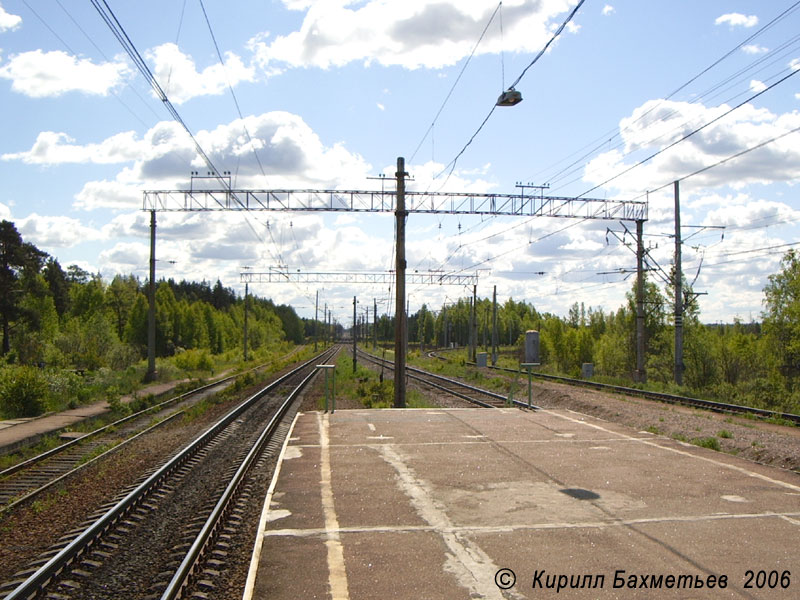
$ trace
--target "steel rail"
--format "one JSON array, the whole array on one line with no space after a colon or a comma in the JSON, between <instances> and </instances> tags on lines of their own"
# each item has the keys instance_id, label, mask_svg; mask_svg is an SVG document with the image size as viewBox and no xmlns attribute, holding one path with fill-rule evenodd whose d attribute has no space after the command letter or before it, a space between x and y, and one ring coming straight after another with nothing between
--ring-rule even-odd
<instances>
[{"instance_id":1,"label":"steel rail","mask_svg":"<svg viewBox=\"0 0 800 600\"><path fill-rule=\"evenodd\" d=\"M194 394L199 393L217 385L224 383L238 376L237 374L223 378L157 404L122 418L85 434L81 436L10 467L0 472L0 479L4 478L26 468L43 461L95 436L111 428L116 427L128 421L144 415L150 412L155 412Z\"/></svg>"},{"instance_id":2,"label":"steel rail","mask_svg":"<svg viewBox=\"0 0 800 600\"><path fill-rule=\"evenodd\" d=\"M549 380L570 385L635 396L661 401L668 403L700 408L717 412L739 414L748 414L767 419L785 420L800 426L800 415L789 413L689 397L622 386L533 372L532 376L540 379ZM490 369L526 375L528 371L488 365ZM431 353L432 357L444 360L450 360ZM468 361L464 364L476 366L474 362Z\"/></svg>"},{"instance_id":3,"label":"steel rail","mask_svg":"<svg viewBox=\"0 0 800 600\"><path fill-rule=\"evenodd\" d=\"M432 378L453 385L488 396L505 403L509 400L507 396L494 392L473 386L454 379L449 378L407 365L406 369L408 377L442 390L473 403L484 407L493 408L497 408L496 405L483 402L477 399L469 397L456 391L434 383L423 378L426 377ZM359 349L360 353L377 364L382 364L393 365L393 362L373 355ZM518 407L528 409L528 403L512 399L511 404ZM531 405L530 408L536 410L541 408L537 406ZM421 375L412 374L417 373Z\"/></svg>"},{"instance_id":4,"label":"steel rail","mask_svg":"<svg viewBox=\"0 0 800 600\"><path fill-rule=\"evenodd\" d=\"M181 409L121 442L89 460L72 468L41 486L14 500L4 506L0 507L0 516L4 513L12 510L22 503L28 501L37 496L56 484L61 482L78 473L78 472L100 460L105 458L116 452L131 442L149 433L155 429L170 422L174 419L184 414L185 410Z\"/></svg>"},{"instance_id":5,"label":"steel rail","mask_svg":"<svg viewBox=\"0 0 800 600\"><path fill-rule=\"evenodd\" d=\"M151 412L155 412L170 405L219 385L227 382L241 375L260 369L272 363L264 363L241 372L214 381L169 399L122 418L56 447L11 466L0 472L0 480L19 471L41 462L109 429L120 425L128 421ZM296 349L279 359L286 359L297 351Z\"/></svg>"},{"instance_id":6,"label":"steel rail","mask_svg":"<svg viewBox=\"0 0 800 600\"><path fill-rule=\"evenodd\" d=\"M161 596L161 600L173 600L183 597L183 592L192 582L195 569L199 562L204 556L209 542L216 533L225 516L227 515L231 500L239 488L249 470L273 435L278 426L299 394L313 377L318 373L315 369L309 373L294 389L273 416L242 462L201 529L167 587ZM334 354L339 348L334 348L325 352Z\"/></svg>"},{"instance_id":7,"label":"steel rail","mask_svg":"<svg viewBox=\"0 0 800 600\"><path fill-rule=\"evenodd\" d=\"M750 414L764 418L780 419L800 424L800 415L721 402L682 396L627 387L575 379L559 376L544 374L538 374L534 372L532 376L576 386L593 388L598 390L637 396L662 401L669 403L686 405L724 413ZM521 371L497 367L491 367L517 373Z\"/></svg>"},{"instance_id":8,"label":"steel rail","mask_svg":"<svg viewBox=\"0 0 800 600\"><path fill-rule=\"evenodd\" d=\"M163 480L191 459L197 452L259 399L319 359L324 352L277 379L241 403L194 440L118 502L97 520L10 593L4 600L28 600L34 597L60 573L92 546L99 536L119 521L143 499L149 491L156 487Z\"/></svg>"}]
</instances>

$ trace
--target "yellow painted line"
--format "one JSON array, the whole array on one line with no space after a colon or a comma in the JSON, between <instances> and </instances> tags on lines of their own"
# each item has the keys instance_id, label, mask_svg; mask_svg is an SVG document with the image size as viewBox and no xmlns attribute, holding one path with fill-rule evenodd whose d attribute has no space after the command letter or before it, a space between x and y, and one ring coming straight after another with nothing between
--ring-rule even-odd
<instances>
[{"instance_id":1,"label":"yellow painted line","mask_svg":"<svg viewBox=\"0 0 800 600\"><path fill-rule=\"evenodd\" d=\"M443 533L461 535L510 533L514 532L565 529L600 529L626 527L640 525L670 523L687 523L774 518L780 518L800 526L800 512L781 513L775 512L765 512L764 513L718 514L656 517L602 521L566 522L541 523L533 524L484 526L474 525L459 526L411 525L346 527L339 530L340 534L369 534L422 532ZM305 537L326 536L329 530L320 528L309 528L307 529L288 529L270 530L264 533L264 537Z\"/></svg>"},{"instance_id":2,"label":"yellow painted line","mask_svg":"<svg viewBox=\"0 0 800 600\"><path fill-rule=\"evenodd\" d=\"M318 412L317 416L320 438L321 458L320 462L322 503L325 522L327 558L329 573L329 583L332 600L349 600L349 593L343 551L339 533L340 528L334 506L334 501L331 482L331 471L329 433L329 414L322 414Z\"/></svg>"},{"instance_id":3,"label":"yellow painted line","mask_svg":"<svg viewBox=\"0 0 800 600\"><path fill-rule=\"evenodd\" d=\"M485 435L475 436L461 436L465 439L450 441L415 442L394 441L393 446L400 447L447 446L456 445L486 445L487 440L503 445L511 445L515 444L524 445L559 444L591 444L616 442L628 443L646 438L626 437L582 439L568 438L529 440L494 440ZM333 448L345 448L372 447L376 444L359 442L341 443L329 444ZM297 448L319 448L319 444L298 444ZM367 436L366 439L397 439L389 436Z\"/></svg>"}]
</instances>

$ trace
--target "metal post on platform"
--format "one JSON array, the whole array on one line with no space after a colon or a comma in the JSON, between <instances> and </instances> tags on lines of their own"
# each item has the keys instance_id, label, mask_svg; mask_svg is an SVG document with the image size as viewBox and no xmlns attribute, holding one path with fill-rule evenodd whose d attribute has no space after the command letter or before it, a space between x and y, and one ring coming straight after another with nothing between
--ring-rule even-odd
<instances>
[{"instance_id":1,"label":"metal post on platform","mask_svg":"<svg viewBox=\"0 0 800 600\"><path fill-rule=\"evenodd\" d=\"M325 400L324 411L328 413L329 399L331 408L330 412L332 415L335 411L335 365L327 364L316 365L316 369L322 369L325 373L325 380L324 384L325 388ZM329 377L328 372L332 371L332 385L329 387ZM332 392L329 396L329 390L332 386Z\"/></svg>"},{"instance_id":2,"label":"metal post on platform","mask_svg":"<svg viewBox=\"0 0 800 600\"><path fill-rule=\"evenodd\" d=\"M532 367L541 365L539 363L520 363L520 367L526 368L528 376L528 407L529 411L532 407Z\"/></svg>"}]
</instances>

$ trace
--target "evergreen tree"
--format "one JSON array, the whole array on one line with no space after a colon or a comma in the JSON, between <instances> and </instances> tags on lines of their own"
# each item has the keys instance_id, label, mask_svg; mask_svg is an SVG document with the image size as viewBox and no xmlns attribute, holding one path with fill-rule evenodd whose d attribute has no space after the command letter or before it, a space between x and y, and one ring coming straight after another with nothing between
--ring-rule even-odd
<instances>
[{"instance_id":1,"label":"evergreen tree","mask_svg":"<svg viewBox=\"0 0 800 600\"><path fill-rule=\"evenodd\" d=\"M10 344L11 324L21 315L21 307L20 303L22 290L20 283L20 276L23 269L28 269L34 273L38 273L41 269L42 263L47 255L31 244L23 242L22 238L13 223L3 220L0 224L0 320L2 324L2 346L0 346L0 355L6 355L10 350Z\"/></svg>"}]
</instances>

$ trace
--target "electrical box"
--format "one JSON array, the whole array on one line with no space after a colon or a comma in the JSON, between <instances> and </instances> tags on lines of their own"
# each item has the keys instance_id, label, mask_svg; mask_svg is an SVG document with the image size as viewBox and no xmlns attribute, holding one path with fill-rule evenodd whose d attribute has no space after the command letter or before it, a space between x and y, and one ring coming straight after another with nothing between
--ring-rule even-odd
<instances>
[{"instance_id":1,"label":"electrical box","mask_svg":"<svg viewBox=\"0 0 800 600\"><path fill-rule=\"evenodd\" d=\"M525 335L525 363L540 363L540 347L539 332L534 330L528 330Z\"/></svg>"}]
</instances>

